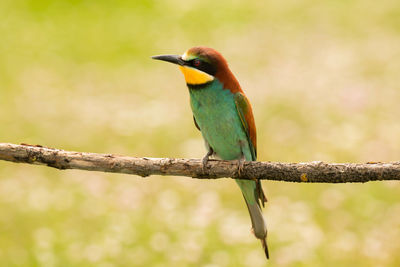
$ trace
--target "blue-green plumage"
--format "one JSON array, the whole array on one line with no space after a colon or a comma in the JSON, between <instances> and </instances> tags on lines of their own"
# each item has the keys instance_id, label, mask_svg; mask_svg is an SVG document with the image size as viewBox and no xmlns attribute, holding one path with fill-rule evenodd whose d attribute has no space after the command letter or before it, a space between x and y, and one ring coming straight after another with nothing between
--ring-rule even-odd
<instances>
[{"instance_id":1,"label":"blue-green plumage","mask_svg":"<svg viewBox=\"0 0 400 267\"><path fill-rule=\"evenodd\" d=\"M204 138L213 149L216 154L222 159L229 160L239 159L243 154L246 160L252 160L252 158L247 138L237 111L234 99L234 95L231 91L224 89L222 84L216 79L202 88L189 89L190 93L190 101L194 117L199 127Z\"/></svg>"},{"instance_id":2,"label":"blue-green plumage","mask_svg":"<svg viewBox=\"0 0 400 267\"><path fill-rule=\"evenodd\" d=\"M204 139L213 150L218 157L224 160L235 160L243 158L250 161L255 159L252 153L249 140L239 116L235 102L235 95L230 90L224 89L222 84L217 79L200 88L199 87L189 88L190 94L190 102L194 117L199 127ZM257 201L256 182L245 180L236 180L241 189L248 204L255 204Z\"/></svg>"}]
</instances>

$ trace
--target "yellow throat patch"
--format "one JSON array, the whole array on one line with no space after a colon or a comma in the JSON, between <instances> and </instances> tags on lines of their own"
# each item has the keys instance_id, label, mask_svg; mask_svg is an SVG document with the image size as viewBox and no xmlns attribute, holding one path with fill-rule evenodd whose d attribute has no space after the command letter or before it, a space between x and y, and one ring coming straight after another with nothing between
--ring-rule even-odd
<instances>
[{"instance_id":1,"label":"yellow throat patch","mask_svg":"<svg viewBox=\"0 0 400 267\"><path fill-rule=\"evenodd\" d=\"M180 69L184 75L186 82L186 83L195 85L202 84L212 81L214 78L213 76L206 73L197 69L191 67L185 66L179 66Z\"/></svg>"}]
</instances>

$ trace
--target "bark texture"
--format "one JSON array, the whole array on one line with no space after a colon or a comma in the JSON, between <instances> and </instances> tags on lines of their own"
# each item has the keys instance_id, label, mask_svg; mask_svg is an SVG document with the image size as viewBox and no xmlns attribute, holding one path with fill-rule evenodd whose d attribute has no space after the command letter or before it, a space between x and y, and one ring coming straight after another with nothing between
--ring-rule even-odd
<instances>
[{"instance_id":1,"label":"bark texture","mask_svg":"<svg viewBox=\"0 0 400 267\"><path fill-rule=\"evenodd\" d=\"M144 177L151 175L162 175L185 176L204 179L213 179L227 177L238 179L260 179L293 182L324 183L337 183L362 182L388 180L400 180L400 162L383 163L377 162L371 162L363 164L355 163L325 163L321 162L299 163L253 162L245 162L242 171L238 173L238 161L210 160L203 171L201 159L150 158L144 157L140 158L123 156L111 154L103 154L67 151L37 145L0 143L0 160L22 163L44 165L62 170L67 169L76 169L92 171L132 174Z\"/></svg>"}]
</instances>

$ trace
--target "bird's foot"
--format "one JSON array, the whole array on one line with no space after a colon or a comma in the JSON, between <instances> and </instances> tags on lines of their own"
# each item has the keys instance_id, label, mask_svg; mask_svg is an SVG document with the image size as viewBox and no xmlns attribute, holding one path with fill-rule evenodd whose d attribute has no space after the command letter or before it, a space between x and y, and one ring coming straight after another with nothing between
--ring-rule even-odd
<instances>
[{"instance_id":1,"label":"bird's foot","mask_svg":"<svg viewBox=\"0 0 400 267\"><path fill-rule=\"evenodd\" d=\"M238 176L242 176L241 175L244 169L244 165L245 159L246 158L242 157L238 160Z\"/></svg>"},{"instance_id":2,"label":"bird's foot","mask_svg":"<svg viewBox=\"0 0 400 267\"><path fill-rule=\"evenodd\" d=\"M202 168L204 174L206 171L206 167L209 160L209 156L205 156L202 161Z\"/></svg>"},{"instance_id":3,"label":"bird's foot","mask_svg":"<svg viewBox=\"0 0 400 267\"><path fill-rule=\"evenodd\" d=\"M213 155L214 152L211 148L203 158L202 161L202 169L204 174L206 171L207 164L209 160L209 158L212 154Z\"/></svg>"}]
</instances>

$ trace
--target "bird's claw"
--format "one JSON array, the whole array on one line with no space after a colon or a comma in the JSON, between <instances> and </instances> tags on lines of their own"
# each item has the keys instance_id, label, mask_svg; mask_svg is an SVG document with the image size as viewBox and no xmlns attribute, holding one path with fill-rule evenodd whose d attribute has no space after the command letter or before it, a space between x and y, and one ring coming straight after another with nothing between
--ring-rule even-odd
<instances>
[{"instance_id":1,"label":"bird's claw","mask_svg":"<svg viewBox=\"0 0 400 267\"><path fill-rule=\"evenodd\" d=\"M202 169L204 174L206 171L207 164L209 160L209 156L207 154L202 160Z\"/></svg>"},{"instance_id":2,"label":"bird's claw","mask_svg":"<svg viewBox=\"0 0 400 267\"><path fill-rule=\"evenodd\" d=\"M210 156L213 155L214 151L210 148L206 155L203 157L202 162L202 167L203 173L206 173L207 165Z\"/></svg>"},{"instance_id":3,"label":"bird's claw","mask_svg":"<svg viewBox=\"0 0 400 267\"><path fill-rule=\"evenodd\" d=\"M241 175L244 169L244 164L245 160L243 157L239 159L238 162L238 176L242 176Z\"/></svg>"}]
</instances>

